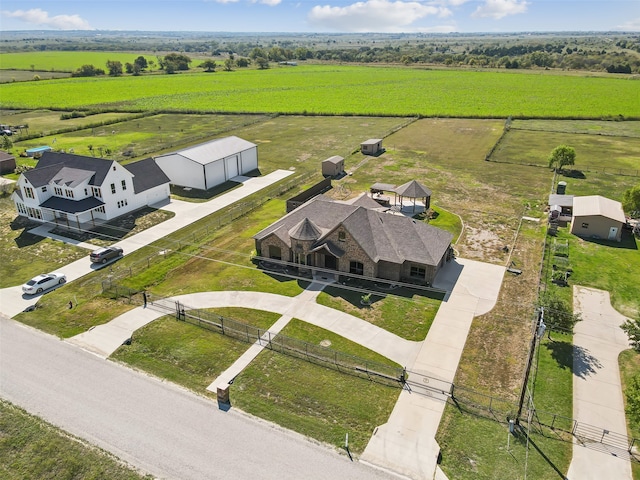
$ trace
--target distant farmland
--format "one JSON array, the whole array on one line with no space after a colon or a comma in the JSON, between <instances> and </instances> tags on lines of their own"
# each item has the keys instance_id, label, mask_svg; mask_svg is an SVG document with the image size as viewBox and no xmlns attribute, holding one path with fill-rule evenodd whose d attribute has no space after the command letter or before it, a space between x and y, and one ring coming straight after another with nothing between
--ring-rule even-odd
<instances>
[{"instance_id":1,"label":"distant farmland","mask_svg":"<svg viewBox=\"0 0 640 480\"><path fill-rule=\"evenodd\" d=\"M640 118L640 83L627 78L571 75L543 72L498 72L458 70L435 70L387 67L303 65L296 67L275 67L268 70L242 69L231 72L200 73L63 79L34 82L19 82L0 85L0 96L4 108L98 109L103 110L312 114L427 116L487 118L619 118Z\"/></svg>"}]
</instances>

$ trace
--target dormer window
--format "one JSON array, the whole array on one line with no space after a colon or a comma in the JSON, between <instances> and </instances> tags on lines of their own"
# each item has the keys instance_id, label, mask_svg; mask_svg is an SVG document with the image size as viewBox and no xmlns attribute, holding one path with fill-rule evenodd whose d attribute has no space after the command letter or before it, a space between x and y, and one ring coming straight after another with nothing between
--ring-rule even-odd
<instances>
[{"instance_id":1,"label":"dormer window","mask_svg":"<svg viewBox=\"0 0 640 480\"><path fill-rule=\"evenodd\" d=\"M54 186L54 194L58 196L62 196L63 194L62 190L61 188L56 186L55 188Z\"/></svg>"},{"instance_id":2,"label":"dormer window","mask_svg":"<svg viewBox=\"0 0 640 480\"><path fill-rule=\"evenodd\" d=\"M346 239L346 235L344 231L340 231L339 233L338 231L338 237L339 241L345 241Z\"/></svg>"}]
</instances>

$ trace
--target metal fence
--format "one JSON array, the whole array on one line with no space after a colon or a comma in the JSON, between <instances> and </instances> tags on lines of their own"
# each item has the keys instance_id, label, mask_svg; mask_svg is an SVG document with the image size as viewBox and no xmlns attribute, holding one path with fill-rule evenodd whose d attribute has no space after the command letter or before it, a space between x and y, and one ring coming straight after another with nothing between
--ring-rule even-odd
<instances>
[{"instance_id":1,"label":"metal fence","mask_svg":"<svg viewBox=\"0 0 640 480\"><path fill-rule=\"evenodd\" d=\"M402 368L368 360L329 348L307 342L280 334L275 334L269 331L226 317L205 310L192 308L178 301L170 299L154 299L148 303L148 307L174 316L178 319L247 343L256 343L265 348L329 368L381 383L393 385L402 385L406 374Z\"/></svg>"}]
</instances>

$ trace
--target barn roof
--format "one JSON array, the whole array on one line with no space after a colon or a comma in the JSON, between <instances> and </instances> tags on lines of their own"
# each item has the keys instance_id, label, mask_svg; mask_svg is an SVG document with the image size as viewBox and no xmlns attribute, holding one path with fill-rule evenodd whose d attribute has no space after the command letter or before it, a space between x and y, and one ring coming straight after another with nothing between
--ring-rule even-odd
<instances>
[{"instance_id":1,"label":"barn roof","mask_svg":"<svg viewBox=\"0 0 640 480\"><path fill-rule=\"evenodd\" d=\"M200 164L205 165L255 147L255 144L235 136L231 136L218 139L175 152L176 154L189 159Z\"/></svg>"}]
</instances>

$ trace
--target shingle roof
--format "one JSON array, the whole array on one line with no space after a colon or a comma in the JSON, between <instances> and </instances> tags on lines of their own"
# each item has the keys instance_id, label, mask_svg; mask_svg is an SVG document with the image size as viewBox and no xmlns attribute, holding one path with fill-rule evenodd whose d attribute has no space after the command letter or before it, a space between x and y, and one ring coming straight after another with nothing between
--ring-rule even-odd
<instances>
[{"instance_id":1,"label":"shingle roof","mask_svg":"<svg viewBox=\"0 0 640 480\"><path fill-rule=\"evenodd\" d=\"M432 194L431 190L421 184L415 180L409 182L395 188L394 192L401 196L412 198L419 198L430 197Z\"/></svg>"},{"instance_id":2,"label":"shingle roof","mask_svg":"<svg viewBox=\"0 0 640 480\"><path fill-rule=\"evenodd\" d=\"M101 186L114 161L101 158L91 157L65 153L53 152L44 152L34 169L24 173L31 183L31 178L26 175L27 173L32 174L45 167L51 167L58 164L60 168L65 167L95 172L94 176L89 183L90 185Z\"/></svg>"},{"instance_id":3,"label":"shingle roof","mask_svg":"<svg viewBox=\"0 0 640 480\"><path fill-rule=\"evenodd\" d=\"M600 215L620 222L625 223L626 219L620 202L602 196L595 195L591 196L574 197L573 204L573 217Z\"/></svg>"},{"instance_id":4,"label":"shingle roof","mask_svg":"<svg viewBox=\"0 0 640 480\"><path fill-rule=\"evenodd\" d=\"M221 138L176 152L172 155L176 154L189 159L200 164L205 165L215 161L249 149L257 146L252 143L235 136Z\"/></svg>"},{"instance_id":5,"label":"shingle roof","mask_svg":"<svg viewBox=\"0 0 640 480\"><path fill-rule=\"evenodd\" d=\"M105 203L94 197L90 197L80 200L74 200L53 196L41 204L41 207L73 214L85 212L91 210L104 204Z\"/></svg>"},{"instance_id":6,"label":"shingle roof","mask_svg":"<svg viewBox=\"0 0 640 480\"><path fill-rule=\"evenodd\" d=\"M54 183L58 185L73 188L84 182L89 180L94 174L94 172L82 169L65 167L64 166L58 170L51 180Z\"/></svg>"},{"instance_id":7,"label":"shingle roof","mask_svg":"<svg viewBox=\"0 0 640 480\"><path fill-rule=\"evenodd\" d=\"M323 163L326 162L326 163L337 164L345 160L344 159L344 158L340 156L333 156L324 160Z\"/></svg>"},{"instance_id":8,"label":"shingle roof","mask_svg":"<svg viewBox=\"0 0 640 480\"><path fill-rule=\"evenodd\" d=\"M254 239L261 240L272 234L278 235L286 244L291 245L291 239L288 232L306 218L325 233L315 242L318 247L326 243L326 235L340 225L347 230L352 237L367 253L373 261L387 261L397 263L409 261L430 265L436 265L447 251L453 237L450 233L416 220L404 216L392 215L360 206L333 201L326 196L320 195L291 212L281 219L255 235Z\"/></svg>"},{"instance_id":9,"label":"shingle roof","mask_svg":"<svg viewBox=\"0 0 640 480\"><path fill-rule=\"evenodd\" d=\"M133 178L134 192L137 194L146 190L166 183L170 183L170 179L158 165L153 158L149 158L124 165L124 168L133 174Z\"/></svg>"},{"instance_id":10,"label":"shingle roof","mask_svg":"<svg viewBox=\"0 0 640 480\"><path fill-rule=\"evenodd\" d=\"M290 238L292 238L303 241L306 240L316 240L322 236L322 230L313 222L306 217L292 228L288 233Z\"/></svg>"}]
</instances>

